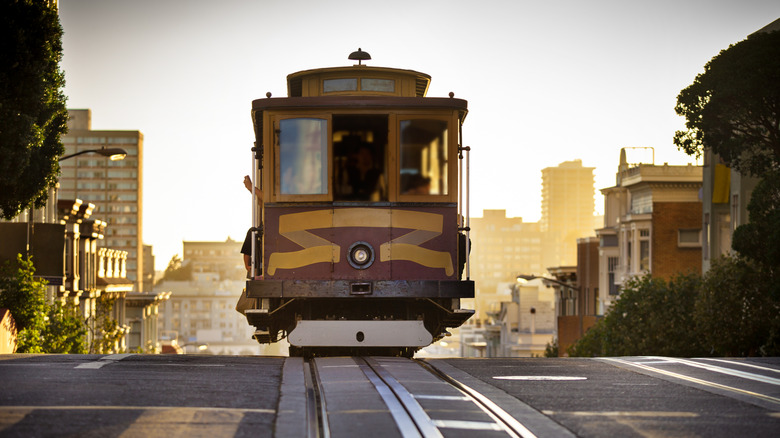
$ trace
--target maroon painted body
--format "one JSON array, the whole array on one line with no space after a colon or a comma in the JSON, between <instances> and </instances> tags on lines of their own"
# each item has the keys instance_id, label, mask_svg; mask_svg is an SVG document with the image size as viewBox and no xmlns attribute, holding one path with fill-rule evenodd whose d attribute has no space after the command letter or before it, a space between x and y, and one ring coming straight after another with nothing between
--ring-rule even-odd
<instances>
[{"instance_id":1,"label":"maroon painted body","mask_svg":"<svg viewBox=\"0 0 780 438\"><path fill-rule=\"evenodd\" d=\"M373 207L369 208L296 206L274 207L268 205L265 210L264 245L264 266L269 267L264 278L270 280L454 280L458 278L458 246L456 208L452 206L404 207ZM289 238L296 233L309 233L322 240L317 243L330 243L338 256L325 260L308 258L299 252L294 264L300 266L278 267L274 262L274 254L292 254L305 248ZM427 233L419 240L430 238L416 246L426 251L420 256L429 266L402 257L393 259L391 254L396 243L412 233ZM367 243L373 250L374 261L367 268L357 269L349 263L349 248L357 242ZM399 225L406 227L419 223L419 228L402 228L394 225L393 216L399 214L410 216L410 221ZM292 215L298 215L304 224L291 230L283 222ZM359 227L352 224L339 227L339 219L346 214L352 216L343 222L360 222ZM333 221L329 224L311 222L329 219ZM426 261L425 255L432 255L436 260ZM426 219L434 223L423 224ZM310 217L302 216L313 212ZM300 229L309 226L313 228Z\"/></svg>"}]
</instances>

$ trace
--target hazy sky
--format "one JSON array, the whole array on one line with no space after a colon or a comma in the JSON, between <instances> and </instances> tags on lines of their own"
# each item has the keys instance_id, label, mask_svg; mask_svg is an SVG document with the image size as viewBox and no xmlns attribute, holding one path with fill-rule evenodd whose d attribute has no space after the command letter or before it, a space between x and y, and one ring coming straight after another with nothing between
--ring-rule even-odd
<instances>
[{"instance_id":1,"label":"hazy sky","mask_svg":"<svg viewBox=\"0 0 780 438\"><path fill-rule=\"evenodd\" d=\"M182 255L182 240L241 240L250 224L251 199L241 180L251 169L252 126L250 117L251 101L271 92L276 97L286 96L286 75L310 68L352 65L346 56L359 47L372 55L369 65L417 70L433 76L428 96L445 97L451 91L470 104L464 128L464 144L471 146L471 215L481 217L483 209L502 209L531 223L540 219L541 169L576 159L595 169L596 190L613 185L621 147L654 147L656 164L694 162L672 145L673 134L685 122L673 112L677 96L718 52L780 17L780 2L773 0L659 0L639 2L624 0L560 1L451 1L401 0L390 1L244 0L59 0L60 16L64 31L64 67L69 108L91 108L93 130L136 129L144 134L144 243L154 246L157 268L164 268L174 254ZM603 212L603 198L596 196L597 213Z\"/></svg>"}]
</instances>

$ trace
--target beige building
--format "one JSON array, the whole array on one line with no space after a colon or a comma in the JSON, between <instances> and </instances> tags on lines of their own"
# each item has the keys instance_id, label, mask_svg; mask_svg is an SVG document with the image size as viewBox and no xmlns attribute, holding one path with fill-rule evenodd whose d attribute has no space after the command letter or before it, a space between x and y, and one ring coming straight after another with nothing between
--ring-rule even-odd
<instances>
[{"instance_id":1,"label":"beige building","mask_svg":"<svg viewBox=\"0 0 780 438\"><path fill-rule=\"evenodd\" d=\"M501 303L501 309L497 319L498 345L494 346L492 342L488 342L489 348L494 349L489 355L501 357L540 357L544 355L547 345L554 340L556 328L555 289L548 287L540 277L525 283L516 282L511 288L511 301L505 301ZM496 338L491 336L491 340Z\"/></svg>"},{"instance_id":2,"label":"beige building","mask_svg":"<svg viewBox=\"0 0 780 438\"><path fill-rule=\"evenodd\" d=\"M744 175L724 165L717 155L713 154L708 148L704 153L702 199L703 226L702 245L702 269L704 273L709 270L712 260L731 252L732 234L736 228L748 222L749 216L747 208L753 190L761 179Z\"/></svg>"},{"instance_id":3,"label":"beige building","mask_svg":"<svg viewBox=\"0 0 780 438\"><path fill-rule=\"evenodd\" d=\"M179 281L161 281L156 288L170 293L170 299L161 306L160 314L162 330L187 352L201 352L226 355L286 355L288 346L286 342L262 345L252 338L255 328L247 323L246 317L235 310L236 303L246 284L246 271L243 265L243 257L240 251L242 243L229 238L225 241L184 241L182 264L192 272L190 279Z\"/></svg>"},{"instance_id":4,"label":"beige building","mask_svg":"<svg viewBox=\"0 0 780 438\"><path fill-rule=\"evenodd\" d=\"M541 256L542 248L542 237L538 223L526 223L521 217L510 218L506 217L506 210L484 210L482 218L472 217L470 221L472 246L470 259L471 267L471 278L475 283L475 316L470 319L468 323L475 324L491 319L489 313L496 313L500 311L500 302L509 299L510 289L506 284L512 284L519 273L542 273L543 269Z\"/></svg>"},{"instance_id":5,"label":"beige building","mask_svg":"<svg viewBox=\"0 0 780 438\"><path fill-rule=\"evenodd\" d=\"M604 228L596 230L600 238L599 255L599 279L598 314L603 314L617 298L621 286L632 277L650 273L655 277L667 279L677 273L700 272L702 263L702 203L700 199L700 190L702 186L702 167L689 164L684 166L657 165L643 163L629 164L622 149L616 186L601 190L605 197L605 209Z\"/></svg>"},{"instance_id":6,"label":"beige building","mask_svg":"<svg viewBox=\"0 0 780 438\"><path fill-rule=\"evenodd\" d=\"M242 280L246 277L246 270L244 266L243 257L240 252L244 241L236 241L228 237L227 241L187 241L183 242L183 260L192 265L192 273L198 273L213 272L218 274L221 279Z\"/></svg>"},{"instance_id":7,"label":"beige building","mask_svg":"<svg viewBox=\"0 0 780 438\"><path fill-rule=\"evenodd\" d=\"M87 109L69 110L68 133L61 137L67 155L83 151L104 148L123 148L127 153L126 159L118 161L112 161L97 154L84 154L61 162L61 169L59 195L59 199L81 199L95 205L99 216L108 223L107 234L100 244L105 247L127 252L127 278L134 282L134 290L141 291L143 278L143 238L142 233L143 177L143 134L139 131L92 131L91 126L91 110Z\"/></svg>"},{"instance_id":8,"label":"beige building","mask_svg":"<svg viewBox=\"0 0 780 438\"><path fill-rule=\"evenodd\" d=\"M556 167L549 167L542 170L542 198L540 230L544 234L543 257L542 263L546 267L577 264L577 239L595 235L594 230L595 193L593 167L583 167L581 159L561 163Z\"/></svg>"}]
</instances>

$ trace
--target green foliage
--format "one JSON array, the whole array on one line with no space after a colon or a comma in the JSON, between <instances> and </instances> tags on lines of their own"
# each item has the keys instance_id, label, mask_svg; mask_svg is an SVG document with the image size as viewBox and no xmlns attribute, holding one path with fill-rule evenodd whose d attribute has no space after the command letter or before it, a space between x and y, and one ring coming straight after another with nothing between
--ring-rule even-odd
<instances>
[{"instance_id":1,"label":"green foliage","mask_svg":"<svg viewBox=\"0 0 780 438\"><path fill-rule=\"evenodd\" d=\"M46 302L45 291L47 282L34 279L35 270L31 257L23 257L19 254L15 262L6 262L0 269L0 306L9 309L16 323L17 333L17 353L69 353L80 354L86 352L86 327L83 319L79 314L78 307L72 304L64 305L58 302L50 305Z\"/></svg>"},{"instance_id":2,"label":"green foliage","mask_svg":"<svg viewBox=\"0 0 780 438\"><path fill-rule=\"evenodd\" d=\"M96 302L96 309L94 319L88 320L87 325L92 334L92 341L89 347L89 353L96 354L122 353L119 348L121 341L125 334L124 328L120 326L117 320L113 318L113 311L117 299L106 294L99 296Z\"/></svg>"},{"instance_id":3,"label":"green foliage","mask_svg":"<svg viewBox=\"0 0 780 438\"><path fill-rule=\"evenodd\" d=\"M647 276L633 279L626 284L619 298L607 314L600 320L576 343L568 349L569 356L619 356L652 355L685 357L702 356L780 356L780 301L767 293L772 280L761 272L759 265L743 257L721 257L713 262L710 269L703 278L695 275L678 275L667 282Z\"/></svg>"},{"instance_id":4,"label":"green foliage","mask_svg":"<svg viewBox=\"0 0 780 438\"><path fill-rule=\"evenodd\" d=\"M559 355L559 345L557 339L553 339L551 342L546 345L544 353L544 357L550 358L551 357L558 357Z\"/></svg>"},{"instance_id":5,"label":"green foliage","mask_svg":"<svg viewBox=\"0 0 780 438\"><path fill-rule=\"evenodd\" d=\"M163 280L174 281L187 281L192 280L192 265L183 263L181 258L176 253L169 262L163 276Z\"/></svg>"},{"instance_id":6,"label":"green foliage","mask_svg":"<svg viewBox=\"0 0 780 438\"><path fill-rule=\"evenodd\" d=\"M61 134L67 131L67 118L66 99L62 91L64 84L64 74L59 68L62 52L62 30L56 8L46 5L50 2L32 0L0 1L0 100L0 196L0 217L11 219L30 206L43 206L48 196L48 188L55 184L59 170L58 158L64 151L60 138Z\"/></svg>"},{"instance_id":7,"label":"green foliage","mask_svg":"<svg viewBox=\"0 0 780 438\"><path fill-rule=\"evenodd\" d=\"M780 301L772 298L767 292L770 280L762 275L756 264L742 257L723 257L714 261L704 278L700 294L695 307L695 320L701 336L711 355L719 356L780 355Z\"/></svg>"},{"instance_id":8,"label":"green foliage","mask_svg":"<svg viewBox=\"0 0 780 438\"><path fill-rule=\"evenodd\" d=\"M738 227L732 237L732 247L742 255L755 262L760 271L760 276L766 280L766 290L776 301L780 300L780 171L776 170L765 175L752 192L751 199L748 206L749 222Z\"/></svg>"},{"instance_id":9,"label":"green foliage","mask_svg":"<svg viewBox=\"0 0 780 438\"><path fill-rule=\"evenodd\" d=\"M43 333L43 343L42 350L47 353L76 354L87 354L86 341L87 330L83 318L80 316L78 307L72 304L66 304L64 305L59 302L55 302L48 310L48 322Z\"/></svg>"},{"instance_id":10,"label":"green foliage","mask_svg":"<svg viewBox=\"0 0 780 438\"><path fill-rule=\"evenodd\" d=\"M8 261L0 268L0 307L9 309L15 321L17 330L17 352L24 353L43 353L42 339L46 326L47 305L45 298L46 282L37 280L33 277L35 271L31 257L24 258L19 253L15 263Z\"/></svg>"},{"instance_id":11,"label":"green foliage","mask_svg":"<svg viewBox=\"0 0 780 438\"><path fill-rule=\"evenodd\" d=\"M674 142L678 148L690 155L700 156L704 148L710 148L727 162L729 166L746 175L760 175L780 166L780 54L780 32L755 34L721 52L708 63L692 84L679 93L675 110L677 114L686 117L686 131L676 131Z\"/></svg>"},{"instance_id":12,"label":"green foliage","mask_svg":"<svg viewBox=\"0 0 780 438\"><path fill-rule=\"evenodd\" d=\"M571 346L568 352L570 356L627 356L638 355L693 356L703 354L704 350L693 323L693 311L701 280L696 275L678 275L667 282L647 275L630 280L625 286L619 299L605 316L596 323L578 342Z\"/></svg>"}]
</instances>

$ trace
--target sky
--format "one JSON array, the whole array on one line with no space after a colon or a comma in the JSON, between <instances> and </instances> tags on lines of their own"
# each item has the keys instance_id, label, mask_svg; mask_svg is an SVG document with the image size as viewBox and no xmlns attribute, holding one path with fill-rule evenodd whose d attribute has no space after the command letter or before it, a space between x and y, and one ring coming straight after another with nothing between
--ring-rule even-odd
<instances>
[{"instance_id":1,"label":"sky","mask_svg":"<svg viewBox=\"0 0 780 438\"><path fill-rule=\"evenodd\" d=\"M580 158L584 167L595 167L596 213L604 213L600 189L613 186L621 148L654 148L628 150L646 163L683 165L697 161L677 150L672 141L675 130L684 129L684 119L674 113L678 93L690 84L713 56L780 17L780 3L775 0L658 0L641 2L624 0L558 1L494 0L469 1L449 0L341 1L289 0L59 0L60 18L63 29L65 88L69 109L92 109L92 130L140 130L144 136L143 183L143 242L153 246L157 269L164 269L173 255L182 255L182 241L242 240L251 220L251 197L241 181L251 170L252 125L251 102L271 92L274 97L286 97L286 75L314 68L353 65L346 57L359 47L372 55L368 65L416 70L433 76L427 96L446 97L450 91L469 104L462 142L471 147L470 214L480 218L484 209L505 209L508 216L535 223L541 216L541 169Z\"/></svg>"}]
</instances>

